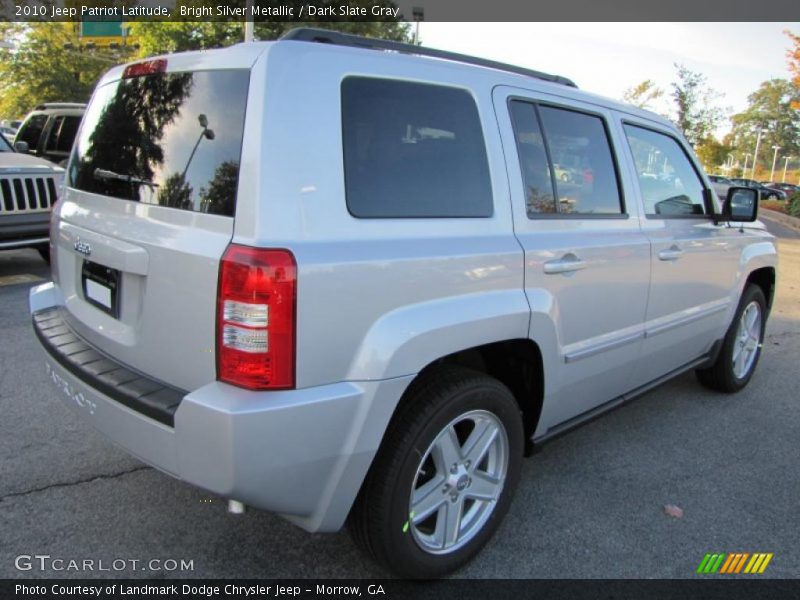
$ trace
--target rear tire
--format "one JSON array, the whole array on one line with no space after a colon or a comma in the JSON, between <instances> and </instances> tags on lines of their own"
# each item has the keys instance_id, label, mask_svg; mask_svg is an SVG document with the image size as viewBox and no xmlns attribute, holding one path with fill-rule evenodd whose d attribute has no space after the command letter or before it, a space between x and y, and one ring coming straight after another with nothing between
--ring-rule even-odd
<instances>
[{"instance_id":1,"label":"rear tire","mask_svg":"<svg viewBox=\"0 0 800 600\"><path fill-rule=\"evenodd\" d=\"M524 446L524 436L521 412L511 392L499 381L481 373L460 367L448 367L432 372L413 384L403 405L393 419L351 513L350 528L356 543L374 559L388 569L404 577L429 578L441 577L458 569L477 554L494 533L508 509L519 477Z\"/></svg>"},{"instance_id":2,"label":"rear tire","mask_svg":"<svg viewBox=\"0 0 800 600\"><path fill-rule=\"evenodd\" d=\"M736 313L724 339L723 345L714 364L706 369L697 369L696 374L701 384L711 389L726 393L734 393L744 388L750 380L760 357L766 322L767 309L765 296L758 285L748 284L740 300Z\"/></svg>"}]
</instances>

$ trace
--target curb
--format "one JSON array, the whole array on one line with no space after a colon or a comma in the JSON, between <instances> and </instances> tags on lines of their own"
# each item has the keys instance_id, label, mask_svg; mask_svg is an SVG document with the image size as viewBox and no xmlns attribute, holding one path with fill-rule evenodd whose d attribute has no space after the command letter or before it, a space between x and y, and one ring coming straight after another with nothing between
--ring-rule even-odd
<instances>
[{"instance_id":1,"label":"curb","mask_svg":"<svg viewBox=\"0 0 800 600\"><path fill-rule=\"evenodd\" d=\"M800 231L800 218L795 217L776 211L764 208L759 208L759 216L771 221L777 222L796 231Z\"/></svg>"}]
</instances>

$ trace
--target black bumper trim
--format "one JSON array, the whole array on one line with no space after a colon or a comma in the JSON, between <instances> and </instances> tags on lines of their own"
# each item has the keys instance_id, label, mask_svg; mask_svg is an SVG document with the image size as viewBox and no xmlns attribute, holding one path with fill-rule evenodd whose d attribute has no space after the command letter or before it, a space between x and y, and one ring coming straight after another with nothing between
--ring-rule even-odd
<instances>
[{"instance_id":1,"label":"black bumper trim","mask_svg":"<svg viewBox=\"0 0 800 600\"><path fill-rule=\"evenodd\" d=\"M59 308L50 308L33 314L33 328L42 345L49 355L73 375L92 388L127 407L166 425L174 428L174 414L186 392L165 385L136 373L97 351L74 333L64 321Z\"/></svg>"}]
</instances>

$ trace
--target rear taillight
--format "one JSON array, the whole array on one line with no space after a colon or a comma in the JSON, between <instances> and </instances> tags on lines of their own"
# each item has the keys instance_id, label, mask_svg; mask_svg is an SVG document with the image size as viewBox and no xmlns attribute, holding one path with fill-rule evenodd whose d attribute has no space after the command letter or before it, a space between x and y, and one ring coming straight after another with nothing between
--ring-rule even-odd
<instances>
[{"instance_id":1,"label":"rear taillight","mask_svg":"<svg viewBox=\"0 0 800 600\"><path fill-rule=\"evenodd\" d=\"M295 384L295 317L297 274L296 264L291 251L278 249L262 249L231 244L224 254L220 266L217 312L217 376L219 380L248 389L260 390L293 388Z\"/></svg>"},{"instance_id":2,"label":"rear taillight","mask_svg":"<svg viewBox=\"0 0 800 600\"><path fill-rule=\"evenodd\" d=\"M166 71L167 63L167 59L154 59L129 65L124 69L122 77L124 79L150 75L157 73L162 73Z\"/></svg>"}]
</instances>

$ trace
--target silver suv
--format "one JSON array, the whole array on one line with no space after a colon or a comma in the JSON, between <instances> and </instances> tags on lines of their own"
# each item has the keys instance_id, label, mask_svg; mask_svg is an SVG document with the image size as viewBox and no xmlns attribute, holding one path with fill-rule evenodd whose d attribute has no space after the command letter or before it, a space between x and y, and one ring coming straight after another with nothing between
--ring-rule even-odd
<instances>
[{"instance_id":1,"label":"silver suv","mask_svg":"<svg viewBox=\"0 0 800 600\"><path fill-rule=\"evenodd\" d=\"M671 123L655 115L580 91L567 79L464 56L314 30L296 30L280 41L157 58L113 69L98 83L72 151L64 196L55 209L53 282L31 290L33 325L59 396L84 419L147 464L234 502L273 511L310 532L337 531L348 519L357 541L377 560L401 575L432 577L453 571L481 550L508 510L524 457L537 445L689 369L696 370L701 383L726 393L740 390L754 375L775 284L776 246L756 217L756 191L732 187L722 207L691 150Z\"/></svg>"},{"instance_id":2,"label":"silver suv","mask_svg":"<svg viewBox=\"0 0 800 600\"><path fill-rule=\"evenodd\" d=\"M58 190L63 182L64 170L45 160L16 152L1 134L0 137L0 250L28 247L35 247L45 259L49 261L49 227L51 210L57 199Z\"/></svg>"}]
</instances>

